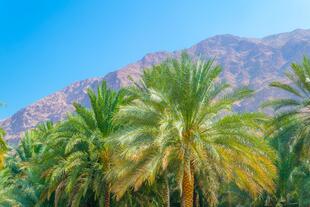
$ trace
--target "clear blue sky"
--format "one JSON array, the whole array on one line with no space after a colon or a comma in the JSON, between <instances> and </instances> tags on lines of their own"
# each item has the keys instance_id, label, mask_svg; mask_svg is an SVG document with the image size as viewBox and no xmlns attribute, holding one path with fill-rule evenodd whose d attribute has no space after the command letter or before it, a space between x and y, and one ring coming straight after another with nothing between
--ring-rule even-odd
<instances>
[{"instance_id":1,"label":"clear blue sky","mask_svg":"<svg viewBox=\"0 0 310 207\"><path fill-rule=\"evenodd\" d=\"M145 53L163 50L169 51L188 47L197 42L216 34L229 33L242 36L259 37L275 33L289 31L299 28L310 28L310 0L304 0L145 0L21 0L0 0L0 100L6 103L6 107L0 109L0 119L8 116L25 106L41 98L58 90L75 81L95 76L102 76L142 57Z\"/></svg>"}]
</instances>

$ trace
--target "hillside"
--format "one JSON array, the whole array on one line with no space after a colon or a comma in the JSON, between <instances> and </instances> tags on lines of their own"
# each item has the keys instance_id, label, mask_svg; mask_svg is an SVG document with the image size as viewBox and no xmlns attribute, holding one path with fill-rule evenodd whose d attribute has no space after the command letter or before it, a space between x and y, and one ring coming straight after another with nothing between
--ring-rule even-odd
<instances>
[{"instance_id":1,"label":"hillside","mask_svg":"<svg viewBox=\"0 0 310 207\"><path fill-rule=\"evenodd\" d=\"M252 88L257 90L257 94L252 98L243 102L239 106L241 110L256 110L262 100L281 95L268 88L268 83L277 79L281 79L284 72L292 61L299 61L303 55L310 55L310 30L299 30L301 29L286 33L278 34L259 39L246 38L230 35L218 35L202 41L184 50L194 57L200 57L206 59L211 58L215 58L216 62L224 67L223 78L228 80L233 86L248 85ZM86 89L89 87L94 88L105 78L109 86L115 89L129 85L128 76L138 79L143 69L159 63L169 57L178 57L182 51L175 51L173 52L159 52L147 54L140 60L135 63L126 66L114 72L108 74L104 77L93 78L77 82L26 107L7 119L1 122L0 126L8 132L6 138L11 143L15 143L19 140L20 134L29 129L44 121L49 120L57 121L65 118L67 113L72 112L72 103L76 101L87 105Z\"/></svg>"}]
</instances>

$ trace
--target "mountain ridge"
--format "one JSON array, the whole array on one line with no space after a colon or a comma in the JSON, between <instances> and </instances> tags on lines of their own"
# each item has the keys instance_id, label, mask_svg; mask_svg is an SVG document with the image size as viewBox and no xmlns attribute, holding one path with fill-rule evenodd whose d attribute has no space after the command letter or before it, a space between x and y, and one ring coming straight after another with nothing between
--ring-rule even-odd
<instances>
[{"instance_id":1,"label":"mountain ridge","mask_svg":"<svg viewBox=\"0 0 310 207\"><path fill-rule=\"evenodd\" d=\"M47 120L58 121L64 119L68 113L73 112L72 102L77 102L88 105L86 91L89 87L94 89L101 81L106 80L110 88L117 89L130 85L129 76L136 80L138 79L144 69L152 66L158 64L168 58L178 58L183 51L187 52L192 57L199 57L204 59L215 58L216 63L221 65L223 69L222 77L235 87L242 85L247 85L257 90L256 96L243 102L238 106L243 110L255 110L258 106L258 100L264 100L281 95L272 90L267 87L270 82L274 80L283 79L283 73L289 66L292 61L300 61L303 55L310 55L310 30L297 29L291 32L282 33L268 36L261 38L247 38L228 34L220 35L216 35L201 41L184 50L168 52L168 51L149 53L136 62L127 65L102 77L91 78L75 82L59 91L55 92L20 110L10 117L0 122L0 126L7 131L6 139L11 143L17 143L22 133L38 124Z\"/></svg>"}]
</instances>

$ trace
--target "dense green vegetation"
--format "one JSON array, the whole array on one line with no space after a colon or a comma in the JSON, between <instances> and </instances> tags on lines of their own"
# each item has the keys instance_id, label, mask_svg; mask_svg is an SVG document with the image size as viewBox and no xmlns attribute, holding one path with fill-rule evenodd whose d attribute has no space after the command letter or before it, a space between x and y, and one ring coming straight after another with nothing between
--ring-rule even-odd
<instances>
[{"instance_id":1,"label":"dense green vegetation","mask_svg":"<svg viewBox=\"0 0 310 207\"><path fill-rule=\"evenodd\" d=\"M234 112L234 105L240 101L251 96L254 92L246 88L231 89L227 83L218 80L222 70L211 61L191 60L185 53L180 60L169 60L144 72L141 81L135 83L130 87L116 92L108 88L104 82L96 91L88 90L90 107L74 104L75 112L62 122L56 123L47 122L26 133L16 149L9 149L3 140L4 132L0 130L0 161L3 168L0 172L0 206L73 206L105 207L114 206L181 206L186 207L221 206L310 206L310 124L310 61L306 57L301 64L293 64L287 75L289 83L273 82L271 86L287 92L287 98L272 100L262 105L274 109L273 118L261 112Z\"/></svg>"},{"instance_id":2,"label":"dense green vegetation","mask_svg":"<svg viewBox=\"0 0 310 207\"><path fill-rule=\"evenodd\" d=\"M5 132L4 130L0 128L0 169L2 169L4 165L4 160L5 154L7 151L8 150L7 145L4 140Z\"/></svg>"}]
</instances>

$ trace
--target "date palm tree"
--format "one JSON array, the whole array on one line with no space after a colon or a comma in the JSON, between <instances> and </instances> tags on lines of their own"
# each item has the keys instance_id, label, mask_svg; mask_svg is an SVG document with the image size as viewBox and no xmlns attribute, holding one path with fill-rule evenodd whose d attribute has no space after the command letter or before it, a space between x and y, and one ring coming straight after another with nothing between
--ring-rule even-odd
<instances>
[{"instance_id":1,"label":"date palm tree","mask_svg":"<svg viewBox=\"0 0 310 207\"><path fill-rule=\"evenodd\" d=\"M288 128L282 126L282 130L275 130L272 135L270 139L270 145L274 148L278 155L278 158L276 164L278 172L278 176L276 184L276 188L275 192L272 196L268 195L263 196L261 200L270 205L267 206L291 206L298 202L297 201L299 196L296 192L296 187L292 180L292 173L298 164L296 154L290 151L291 137L295 135L296 129L298 129L299 123L292 123Z\"/></svg>"},{"instance_id":2,"label":"date palm tree","mask_svg":"<svg viewBox=\"0 0 310 207\"><path fill-rule=\"evenodd\" d=\"M0 130L0 168L1 170L4 166L4 162L5 154L8 150L8 147L4 139L5 134L6 134L4 130L1 127ZM2 107L4 105L1 101L0 103L0 107Z\"/></svg>"},{"instance_id":3,"label":"date palm tree","mask_svg":"<svg viewBox=\"0 0 310 207\"><path fill-rule=\"evenodd\" d=\"M76 114L69 116L67 120L59 126L56 137L49 143L49 153L46 154L48 159L57 159L57 164L49 166L43 174L48 181L48 188L45 197L49 198L54 192L55 196L55 205L57 206L58 201L65 196L69 206L75 207L78 206L100 206L109 207L111 202L110 187L111 184L105 179L105 174L110 168L110 158L114 149L106 142L106 138L112 133L120 127L112 123L112 119L118 108L121 98L121 92L116 92L108 88L104 81L101 86L97 90L97 95L92 89L88 90L88 94L91 106L90 109L79 104L74 104Z\"/></svg>"},{"instance_id":4,"label":"date palm tree","mask_svg":"<svg viewBox=\"0 0 310 207\"><path fill-rule=\"evenodd\" d=\"M35 160L39 159L45 147L45 142L53 132L54 128L53 124L51 122L47 122L36 127L36 128L29 131L22 137L18 146L12 154L11 152L6 161L5 169L0 173L0 189L2 189L0 193L0 206L22 206L26 207L30 206L53 206L53 202L45 202L38 205L40 196L44 188L44 180L42 180L40 173L41 168L37 166Z\"/></svg>"},{"instance_id":5,"label":"date palm tree","mask_svg":"<svg viewBox=\"0 0 310 207\"><path fill-rule=\"evenodd\" d=\"M278 89L281 91L285 92L290 96L287 98L282 98L271 100L263 104L263 107L273 107L275 114L274 125L279 129L283 130L285 129L289 129L298 122L299 127L295 130L295 134L291 138L290 145L291 143L291 150L293 150L297 153L300 158L304 158L309 159L310 153L310 94L310 61L308 57L304 57L302 64L292 63L291 65L291 69L285 73L287 80L282 82L277 81L270 84L270 86Z\"/></svg>"},{"instance_id":6,"label":"date palm tree","mask_svg":"<svg viewBox=\"0 0 310 207\"><path fill-rule=\"evenodd\" d=\"M298 205L301 206L305 207L310 205L310 190L309 192L310 184L310 166L309 162L302 162L299 166L295 168L291 174L292 186L293 184L295 188L298 196Z\"/></svg>"},{"instance_id":7,"label":"date palm tree","mask_svg":"<svg viewBox=\"0 0 310 207\"><path fill-rule=\"evenodd\" d=\"M192 61L188 55L183 54L180 60L172 59L145 71L142 76L142 80L127 90L126 103L120 109L114 120L125 128L110 139L118 142L122 152L114 165L114 170L111 174L115 179L111 188L119 198L125 193L127 189L132 187L137 190L145 182L153 184L159 174L161 176L165 173L173 173L181 195L181 206L186 207L193 207L195 180L208 199L210 205L214 206L217 202L217 193L221 182L234 182L240 189L248 191L252 196L256 196L265 191L271 193L274 189L274 179L276 175L276 169L273 163L275 154L264 140L262 134L264 122L268 119L263 115L256 113L232 113L233 104L252 94L250 90L244 88L229 91L229 85L218 80L222 70L220 66L214 66L212 60L205 62L201 60Z\"/></svg>"},{"instance_id":8,"label":"date palm tree","mask_svg":"<svg viewBox=\"0 0 310 207\"><path fill-rule=\"evenodd\" d=\"M4 161L6 151L7 153L8 147L4 139L5 133L5 131L4 130L0 128L0 168L1 170L4 166Z\"/></svg>"}]
</instances>

